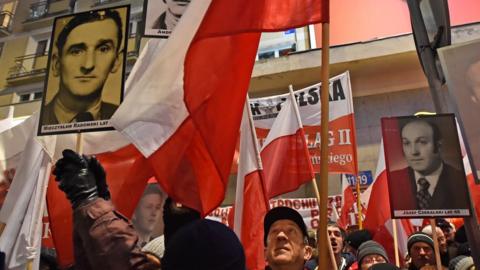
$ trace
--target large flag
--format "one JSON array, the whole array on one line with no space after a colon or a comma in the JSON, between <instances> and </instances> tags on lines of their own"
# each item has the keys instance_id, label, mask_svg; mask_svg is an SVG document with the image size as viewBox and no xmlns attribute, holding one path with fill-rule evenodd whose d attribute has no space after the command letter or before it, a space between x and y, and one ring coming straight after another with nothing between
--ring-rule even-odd
<instances>
[{"instance_id":1,"label":"large flag","mask_svg":"<svg viewBox=\"0 0 480 270\"><path fill-rule=\"evenodd\" d=\"M6 264L8 269L24 269L28 263L32 263L32 269L38 269L40 248L42 239L43 217L45 205L45 196L48 179L50 172L51 157L54 149L56 137L50 137L42 138L43 144L36 139L36 131L34 127L38 124L38 114L35 114L22 124L4 132L0 136L0 142L4 147L5 154L14 149L7 149L6 145L14 145L18 140L22 141L26 141L25 150L16 154L21 154L21 158L11 185L0 213L0 222L5 225L0 238L0 250L6 253Z\"/></svg>"},{"instance_id":2,"label":"large flag","mask_svg":"<svg viewBox=\"0 0 480 270\"><path fill-rule=\"evenodd\" d=\"M292 91L290 97L286 100L269 133L262 148L261 154L263 165L265 178L264 185L267 198L271 198L297 189L303 184L312 180L314 176L312 164L311 164L302 124L300 119L296 102Z\"/></svg>"},{"instance_id":3,"label":"large flag","mask_svg":"<svg viewBox=\"0 0 480 270\"><path fill-rule=\"evenodd\" d=\"M352 187L348 181L347 177L343 174L341 175L342 183L342 196L343 194L342 201L342 206L341 215L338 222L340 226L344 227L342 228L348 228L347 227L349 223L349 216L350 210L354 205L356 201L353 191Z\"/></svg>"},{"instance_id":4,"label":"large flag","mask_svg":"<svg viewBox=\"0 0 480 270\"><path fill-rule=\"evenodd\" d=\"M268 208L268 201L265 196L263 187L262 168L257 140L250 111L250 107L247 100L245 104L243 114L240 131L240 159L237 180L234 221L234 230L240 239L245 250L247 265L247 269L256 270L263 270L265 267L264 248L263 239L264 234L263 229L263 220Z\"/></svg>"},{"instance_id":5,"label":"large flag","mask_svg":"<svg viewBox=\"0 0 480 270\"><path fill-rule=\"evenodd\" d=\"M328 0L205 0L191 2L181 20L168 40L163 46L159 45L154 57L149 59L148 66L138 80L130 85L130 92L111 120L113 126L127 136L132 143L149 159L163 188L173 199L199 211L204 215L214 209L223 200L236 144L243 105L250 80L261 31L279 31L313 23L328 21Z\"/></svg>"},{"instance_id":6,"label":"large flag","mask_svg":"<svg viewBox=\"0 0 480 270\"><path fill-rule=\"evenodd\" d=\"M381 244L386 250L391 260L394 261L394 256L395 248L393 244L393 224L394 220L391 219L389 198L387 176L385 161L383 142L380 145L379 156L377 164L376 173L374 181L365 193L369 195L367 209L364 226L367 229L373 234L373 239ZM413 227L408 219L401 219L397 221L398 250L402 256L405 256L407 252L407 244L408 236L413 233Z\"/></svg>"}]
</instances>

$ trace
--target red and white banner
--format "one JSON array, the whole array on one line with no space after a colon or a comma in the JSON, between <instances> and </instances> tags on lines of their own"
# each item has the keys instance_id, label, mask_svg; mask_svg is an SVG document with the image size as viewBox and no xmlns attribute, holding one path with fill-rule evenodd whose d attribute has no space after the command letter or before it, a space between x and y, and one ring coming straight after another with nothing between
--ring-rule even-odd
<instances>
[{"instance_id":1,"label":"red and white banner","mask_svg":"<svg viewBox=\"0 0 480 270\"><path fill-rule=\"evenodd\" d=\"M328 154L329 172L334 173L343 173L356 174L358 170L357 163L356 141L352 95L349 72L346 72L330 79L329 98L329 149ZM321 84L316 84L294 92L296 97L310 154L310 158L315 171L319 173L320 165L320 92ZM257 131L257 135L262 145L273 123L282 107L281 104L287 100L289 93L285 94L254 99L250 99L250 106Z\"/></svg>"},{"instance_id":2,"label":"red and white banner","mask_svg":"<svg viewBox=\"0 0 480 270\"><path fill-rule=\"evenodd\" d=\"M298 211L302 216L308 229L316 229L319 225L319 212L316 198L286 198L284 199L271 199L269 202L271 208L282 206L289 207ZM206 218L224 223L225 225L229 225L229 216L232 209L231 205L217 208L209 214ZM333 210L334 206L339 213L341 209L342 199L342 195L328 196L327 216L331 220L335 219ZM348 214L348 226L357 225L357 209L354 205Z\"/></svg>"}]
</instances>

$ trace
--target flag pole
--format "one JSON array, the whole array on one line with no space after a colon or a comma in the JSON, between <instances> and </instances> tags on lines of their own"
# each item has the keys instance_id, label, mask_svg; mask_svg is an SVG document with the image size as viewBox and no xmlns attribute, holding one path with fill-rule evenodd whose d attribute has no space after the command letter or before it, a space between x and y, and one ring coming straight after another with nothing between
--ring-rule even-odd
<instances>
[{"instance_id":1,"label":"flag pole","mask_svg":"<svg viewBox=\"0 0 480 270\"><path fill-rule=\"evenodd\" d=\"M328 245L327 224L328 184L328 141L329 107L329 23L322 23L322 48L321 52L322 56L321 69L321 125L321 142L320 181L320 213L318 251L319 249L319 269L328 269L328 258L329 254L328 250L329 244Z\"/></svg>"},{"instance_id":2,"label":"flag pole","mask_svg":"<svg viewBox=\"0 0 480 270\"><path fill-rule=\"evenodd\" d=\"M303 130L303 123L302 123L298 107L297 105L295 96L293 90L293 86L289 84L289 91L292 102L292 106L294 106L294 109L299 127ZM327 241L328 245L328 250L332 265L333 265L333 270L337 270L337 266L334 255L332 246L331 245L330 241ZM317 202L319 206L319 208L321 208L321 198L316 181L315 176L312 180L313 185L315 193L317 197ZM327 233L327 238L328 240L328 233L325 229L325 233ZM318 210L321 211L320 209Z\"/></svg>"},{"instance_id":3,"label":"flag pole","mask_svg":"<svg viewBox=\"0 0 480 270\"><path fill-rule=\"evenodd\" d=\"M289 88L289 92L293 103L294 109L299 127L303 129L303 125L298 107L296 101L296 99L294 93L293 87L290 83ZM317 204L320 205L320 195L318 187L316 181L315 177L313 177L311 182L314 190L317 201Z\"/></svg>"},{"instance_id":4,"label":"flag pole","mask_svg":"<svg viewBox=\"0 0 480 270\"><path fill-rule=\"evenodd\" d=\"M355 175L356 183L356 189L357 197L356 195L357 205L357 209L358 213L357 215L359 228L360 230L363 229L362 211L362 207L360 197L360 182L358 178L358 175Z\"/></svg>"},{"instance_id":5,"label":"flag pole","mask_svg":"<svg viewBox=\"0 0 480 270\"><path fill-rule=\"evenodd\" d=\"M431 226L432 230L432 236L434 244L434 248L436 265L437 270L442 270L442 265L441 261L439 248L438 239L436 231L436 223L434 218L431 218L430 221Z\"/></svg>"},{"instance_id":6,"label":"flag pole","mask_svg":"<svg viewBox=\"0 0 480 270\"><path fill-rule=\"evenodd\" d=\"M76 152L80 155L84 154L83 153L83 133L77 133L76 148Z\"/></svg>"},{"instance_id":7,"label":"flag pole","mask_svg":"<svg viewBox=\"0 0 480 270\"><path fill-rule=\"evenodd\" d=\"M394 242L394 247L395 261L395 265L398 267L400 267L400 263L398 247L398 243L397 228L397 223L396 219L392 219L393 238Z\"/></svg>"}]
</instances>

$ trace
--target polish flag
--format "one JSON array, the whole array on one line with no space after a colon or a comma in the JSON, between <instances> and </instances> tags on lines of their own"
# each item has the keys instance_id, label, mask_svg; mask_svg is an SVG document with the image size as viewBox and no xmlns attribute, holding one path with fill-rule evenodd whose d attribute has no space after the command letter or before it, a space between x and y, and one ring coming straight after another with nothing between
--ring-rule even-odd
<instances>
[{"instance_id":1,"label":"polish flag","mask_svg":"<svg viewBox=\"0 0 480 270\"><path fill-rule=\"evenodd\" d=\"M241 241L245 251L247 265L247 269L256 270L264 269L265 265L263 237L263 220L269 206L263 190L263 181L262 166L260 158L257 138L255 132L249 106L247 101L244 107L243 116L240 129L240 156L237 179L234 221L234 230Z\"/></svg>"},{"instance_id":2,"label":"polish flag","mask_svg":"<svg viewBox=\"0 0 480 270\"><path fill-rule=\"evenodd\" d=\"M342 204L341 215L338 224L344 228L348 227L349 221L349 214L350 210L354 205L356 201L355 198L352 187L349 183L347 177L343 174L341 175L342 183L342 187L343 193Z\"/></svg>"},{"instance_id":3,"label":"polish flag","mask_svg":"<svg viewBox=\"0 0 480 270\"><path fill-rule=\"evenodd\" d=\"M394 254L395 250L393 238L393 221L391 218L387 177L383 144L383 140L380 146L379 155L374 182L370 186L365 192L370 198L362 197L363 200L368 200L366 215L364 223L364 227L372 233L373 239L381 244L386 250L391 260L394 261ZM408 219L396 220L397 225L398 249L401 257L405 256L407 252L406 248L407 244L408 236L414 232L413 228Z\"/></svg>"},{"instance_id":4,"label":"polish flag","mask_svg":"<svg viewBox=\"0 0 480 270\"><path fill-rule=\"evenodd\" d=\"M150 162L164 191L175 200L198 211L205 215L217 207L223 200L237 140L242 111L254 64L261 32L285 30L309 24L328 21L328 0L205 0L191 2L166 44L158 45L152 58L147 59L142 74L128 87L130 92L111 120L112 125L129 139Z\"/></svg>"},{"instance_id":5,"label":"polish flag","mask_svg":"<svg viewBox=\"0 0 480 270\"><path fill-rule=\"evenodd\" d=\"M268 198L272 198L281 194L296 190L301 185L312 180L314 176L313 168L311 163L304 132L300 118L296 101L292 91L290 97L282 104L282 108L265 140L261 153L265 177L265 191Z\"/></svg>"}]
</instances>

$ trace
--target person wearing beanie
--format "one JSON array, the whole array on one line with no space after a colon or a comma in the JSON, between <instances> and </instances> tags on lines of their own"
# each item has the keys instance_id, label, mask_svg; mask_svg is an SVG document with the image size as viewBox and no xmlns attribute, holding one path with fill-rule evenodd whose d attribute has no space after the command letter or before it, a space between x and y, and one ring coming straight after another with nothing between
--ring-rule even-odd
<instances>
[{"instance_id":1,"label":"person wearing beanie","mask_svg":"<svg viewBox=\"0 0 480 270\"><path fill-rule=\"evenodd\" d=\"M411 258L411 263L408 270L419 270L423 267L427 265L432 266L436 265L434 251L434 246L433 239L427 234L421 232L417 232L412 234L407 241L407 248L409 255Z\"/></svg>"},{"instance_id":2,"label":"person wearing beanie","mask_svg":"<svg viewBox=\"0 0 480 270\"><path fill-rule=\"evenodd\" d=\"M384 248L377 241L370 240L363 243L359 246L357 254L357 258L358 264L361 270L367 270L373 265L380 263L384 263L389 262L388 257Z\"/></svg>"},{"instance_id":3,"label":"person wearing beanie","mask_svg":"<svg viewBox=\"0 0 480 270\"><path fill-rule=\"evenodd\" d=\"M475 268L473 260L473 258L469 256L460 256L453 258L450 262L448 270L474 270Z\"/></svg>"},{"instance_id":4,"label":"person wearing beanie","mask_svg":"<svg viewBox=\"0 0 480 270\"><path fill-rule=\"evenodd\" d=\"M245 270L246 268L244 251L240 241L233 231L223 224L215 221L204 219L199 219L184 226L175 233L167 244L164 255L161 262L162 270L191 270L195 269L216 270Z\"/></svg>"},{"instance_id":5,"label":"person wearing beanie","mask_svg":"<svg viewBox=\"0 0 480 270\"><path fill-rule=\"evenodd\" d=\"M265 255L269 269L274 270L303 270L305 262L312 256L312 249L308 244L308 236L306 226L301 215L293 209L286 207L276 207L268 211L264 219L264 233Z\"/></svg>"}]
</instances>

